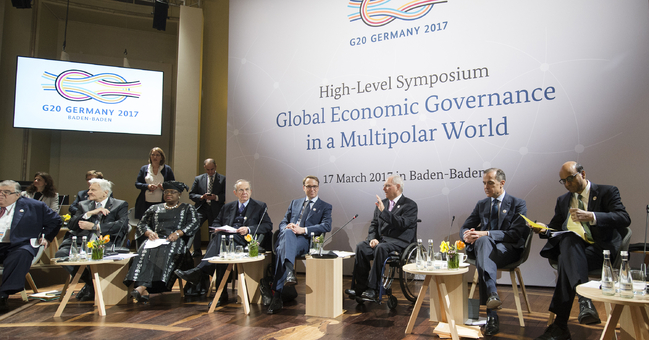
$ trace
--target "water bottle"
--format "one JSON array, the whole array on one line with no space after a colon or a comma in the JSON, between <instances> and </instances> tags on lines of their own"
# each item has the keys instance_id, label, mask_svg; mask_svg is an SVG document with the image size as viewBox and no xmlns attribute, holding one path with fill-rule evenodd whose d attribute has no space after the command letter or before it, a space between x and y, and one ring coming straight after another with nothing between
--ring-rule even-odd
<instances>
[{"instance_id":1,"label":"water bottle","mask_svg":"<svg viewBox=\"0 0 649 340\"><path fill-rule=\"evenodd\" d=\"M610 259L610 250L603 250L604 261L602 269L601 280L602 294L604 295L611 296L615 295L615 282L613 276L613 271Z\"/></svg>"},{"instance_id":2,"label":"water bottle","mask_svg":"<svg viewBox=\"0 0 649 340\"><path fill-rule=\"evenodd\" d=\"M221 235L221 239L219 257L221 259L225 259L227 256L227 252L228 250L226 241L226 237L225 235Z\"/></svg>"},{"instance_id":3,"label":"water bottle","mask_svg":"<svg viewBox=\"0 0 649 340\"><path fill-rule=\"evenodd\" d=\"M79 249L79 260L81 261L85 261L88 259L87 240L87 236L83 236L82 239L82 243L80 248Z\"/></svg>"},{"instance_id":4,"label":"water bottle","mask_svg":"<svg viewBox=\"0 0 649 340\"><path fill-rule=\"evenodd\" d=\"M428 270L432 270L434 265L433 264L434 256L433 239L429 239L428 242L427 262L426 266Z\"/></svg>"},{"instance_id":5,"label":"water bottle","mask_svg":"<svg viewBox=\"0 0 649 340\"><path fill-rule=\"evenodd\" d=\"M311 232L311 240L310 249L309 253L312 254L316 253L316 247L315 236L314 232Z\"/></svg>"},{"instance_id":6,"label":"water bottle","mask_svg":"<svg viewBox=\"0 0 649 340\"><path fill-rule=\"evenodd\" d=\"M77 261L79 255L77 242L77 238L76 236L72 236L72 240L70 249L69 256L70 261Z\"/></svg>"},{"instance_id":7,"label":"water bottle","mask_svg":"<svg viewBox=\"0 0 649 340\"><path fill-rule=\"evenodd\" d=\"M234 235L230 235L229 240L228 249L228 258L233 258L235 253Z\"/></svg>"},{"instance_id":8,"label":"water bottle","mask_svg":"<svg viewBox=\"0 0 649 340\"><path fill-rule=\"evenodd\" d=\"M419 239L417 241L418 245L417 243L416 263L416 267L419 271L420 270L424 269L422 260L423 258L422 245L422 241L423 240Z\"/></svg>"},{"instance_id":9,"label":"water bottle","mask_svg":"<svg viewBox=\"0 0 649 340\"><path fill-rule=\"evenodd\" d=\"M619 277L620 293L621 298L634 298L633 289L633 285L632 278L630 274L630 266L628 260L628 251L621 251L619 256L622 256L622 263L620 269Z\"/></svg>"}]
</instances>

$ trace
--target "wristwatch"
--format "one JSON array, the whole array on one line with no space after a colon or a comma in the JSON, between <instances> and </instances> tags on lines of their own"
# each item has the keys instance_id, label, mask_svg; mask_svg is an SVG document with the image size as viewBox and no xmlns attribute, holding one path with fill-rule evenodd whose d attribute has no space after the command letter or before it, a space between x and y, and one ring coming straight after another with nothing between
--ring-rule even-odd
<instances>
[{"instance_id":1,"label":"wristwatch","mask_svg":"<svg viewBox=\"0 0 649 340\"><path fill-rule=\"evenodd\" d=\"M180 235L176 230L175 234L179 237L180 237Z\"/></svg>"}]
</instances>

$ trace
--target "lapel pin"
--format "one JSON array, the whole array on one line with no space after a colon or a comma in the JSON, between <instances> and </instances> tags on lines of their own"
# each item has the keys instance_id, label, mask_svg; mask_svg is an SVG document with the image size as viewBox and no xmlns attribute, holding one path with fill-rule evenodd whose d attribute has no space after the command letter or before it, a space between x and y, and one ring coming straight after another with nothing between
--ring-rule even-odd
<instances>
[{"instance_id":1,"label":"lapel pin","mask_svg":"<svg viewBox=\"0 0 649 340\"><path fill-rule=\"evenodd\" d=\"M507 210L504 210L501 212L506 213L507 213Z\"/></svg>"},{"instance_id":2,"label":"lapel pin","mask_svg":"<svg viewBox=\"0 0 649 340\"><path fill-rule=\"evenodd\" d=\"M400 205L396 205L398 206L395 208L399 209L400 207Z\"/></svg>"},{"instance_id":3,"label":"lapel pin","mask_svg":"<svg viewBox=\"0 0 649 340\"><path fill-rule=\"evenodd\" d=\"M594 202L597 198L595 195L593 198L593 200Z\"/></svg>"},{"instance_id":4,"label":"lapel pin","mask_svg":"<svg viewBox=\"0 0 649 340\"><path fill-rule=\"evenodd\" d=\"M22 209L20 209L19 212L24 213L24 210Z\"/></svg>"}]
</instances>

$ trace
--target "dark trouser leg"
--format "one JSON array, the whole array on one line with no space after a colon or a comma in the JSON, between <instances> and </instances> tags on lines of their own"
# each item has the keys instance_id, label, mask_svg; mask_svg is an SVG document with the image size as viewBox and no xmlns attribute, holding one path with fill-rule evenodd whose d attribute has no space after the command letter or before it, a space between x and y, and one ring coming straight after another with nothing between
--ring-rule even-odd
<instances>
[{"instance_id":1,"label":"dark trouser leg","mask_svg":"<svg viewBox=\"0 0 649 340\"><path fill-rule=\"evenodd\" d=\"M0 297L7 297L7 296L23 290L25 285L25 276L29 271L33 257L32 253L25 249L16 246L12 247L7 244L0 252L0 256L3 260L3 267L2 284L0 287Z\"/></svg>"},{"instance_id":2,"label":"dark trouser leg","mask_svg":"<svg viewBox=\"0 0 649 340\"><path fill-rule=\"evenodd\" d=\"M370 269L370 262L374 257L374 249L370 247L369 242L367 241L363 241L358 243L356 247L355 261L354 265L352 289L354 289L357 295L363 294L361 293L366 290L368 286L368 280Z\"/></svg>"},{"instance_id":3,"label":"dark trouser leg","mask_svg":"<svg viewBox=\"0 0 649 340\"><path fill-rule=\"evenodd\" d=\"M279 291L283 288L284 282L286 278L286 262L290 262L291 265L294 265L295 257L308 253L309 247L309 239L303 235L296 235L291 229L285 229L280 232L277 240L276 251L276 256L277 258L275 266L274 286L274 290Z\"/></svg>"},{"instance_id":4,"label":"dark trouser leg","mask_svg":"<svg viewBox=\"0 0 649 340\"><path fill-rule=\"evenodd\" d=\"M404 249L393 243L381 242L374 249L374 261L371 268L368 278L368 288L373 289L378 291L381 280L381 275L387 258L392 251L402 251Z\"/></svg>"},{"instance_id":5,"label":"dark trouser leg","mask_svg":"<svg viewBox=\"0 0 649 340\"><path fill-rule=\"evenodd\" d=\"M502 267L517 261L520 257L521 250L514 248L512 244L508 243L497 242L489 236L477 238L474 244L473 253L476 259L476 269L478 272L479 282L480 304L485 304L490 293L497 293L497 268Z\"/></svg>"}]
</instances>

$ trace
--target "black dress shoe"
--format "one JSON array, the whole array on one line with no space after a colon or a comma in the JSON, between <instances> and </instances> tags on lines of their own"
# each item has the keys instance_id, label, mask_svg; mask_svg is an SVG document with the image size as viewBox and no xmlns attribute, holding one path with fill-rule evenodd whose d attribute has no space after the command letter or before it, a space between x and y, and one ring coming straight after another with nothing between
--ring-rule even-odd
<instances>
[{"instance_id":1,"label":"black dress shoe","mask_svg":"<svg viewBox=\"0 0 649 340\"><path fill-rule=\"evenodd\" d=\"M297 284L297 278L296 278L293 270L287 270L287 276L284 283L284 286L292 286Z\"/></svg>"},{"instance_id":2,"label":"black dress shoe","mask_svg":"<svg viewBox=\"0 0 649 340\"><path fill-rule=\"evenodd\" d=\"M578 318L580 324L586 324L588 325L593 324L597 324L601 323L600 318L591 300L586 298L580 297L579 301L580 311Z\"/></svg>"},{"instance_id":3,"label":"black dress shoe","mask_svg":"<svg viewBox=\"0 0 649 340\"><path fill-rule=\"evenodd\" d=\"M83 295L81 295L81 290L77 295L77 299L80 301L94 301L95 299L95 295L94 286L91 284L87 284L82 288L82 292L85 288L85 291Z\"/></svg>"},{"instance_id":4,"label":"black dress shoe","mask_svg":"<svg viewBox=\"0 0 649 340\"><path fill-rule=\"evenodd\" d=\"M373 289L368 289L364 291L361 296L364 299L362 300L371 301L376 301L377 297L376 291Z\"/></svg>"},{"instance_id":5,"label":"black dress shoe","mask_svg":"<svg viewBox=\"0 0 649 340\"><path fill-rule=\"evenodd\" d=\"M260 290L262 298L262 302L263 306L269 306L272 300L272 296L273 296L270 286L265 278L260 279Z\"/></svg>"},{"instance_id":6,"label":"black dress shoe","mask_svg":"<svg viewBox=\"0 0 649 340\"><path fill-rule=\"evenodd\" d=\"M194 268L186 271L182 271L178 269L177 269L173 272L180 278L191 283L191 284L195 285L201 282L202 274L202 272L200 268Z\"/></svg>"},{"instance_id":7,"label":"black dress shoe","mask_svg":"<svg viewBox=\"0 0 649 340\"><path fill-rule=\"evenodd\" d=\"M202 255L202 251L195 251L191 254L192 256L192 257L196 258L200 258L204 255Z\"/></svg>"},{"instance_id":8,"label":"black dress shoe","mask_svg":"<svg viewBox=\"0 0 649 340\"><path fill-rule=\"evenodd\" d=\"M534 339L537 340L566 340L572 338L568 329L557 325L554 323L545 330L544 334Z\"/></svg>"},{"instance_id":9,"label":"black dress shoe","mask_svg":"<svg viewBox=\"0 0 649 340\"><path fill-rule=\"evenodd\" d=\"M281 297L281 292L275 291L271 302L269 307L267 311L267 314L274 314L278 312L283 308L283 301Z\"/></svg>"},{"instance_id":10,"label":"black dress shoe","mask_svg":"<svg viewBox=\"0 0 649 340\"><path fill-rule=\"evenodd\" d=\"M225 305L229 302L229 297L227 291L224 290L221 295L217 303L216 307L219 307ZM214 301L210 301L208 304L208 309L211 308L212 302Z\"/></svg>"},{"instance_id":11,"label":"black dress shoe","mask_svg":"<svg viewBox=\"0 0 649 340\"><path fill-rule=\"evenodd\" d=\"M88 293L88 289L89 285L87 284L85 284L79 291L76 295L76 299L79 301L81 301L87 294Z\"/></svg>"},{"instance_id":12,"label":"black dress shoe","mask_svg":"<svg viewBox=\"0 0 649 340\"><path fill-rule=\"evenodd\" d=\"M346 289L344 293L348 295L350 299L355 300L356 298L356 294L355 290L351 289Z\"/></svg>"},{"instance_id":13,"label":"black dress shoe","mask_svg":"<svg viewBox=\"0 0 649 340\"><path fill-rule=\"evenodd\" d=\"M146 296L142 295L141 294L137 289L134 289L131 293L131 295L136 302L141 303L139 302L144 303L148 302L149 298L149 297L147 294Z\"/></svg>"},{"instance_id":14,"label":"black dress shoe","mask_svg":"<svg viewBox=\"0 0 649 340\"><path fill-rule=\"evenodd\" d=\"M487 321L482 331L484 335L488 336L492 336L498 333L499 331L499 320L497 315L493 316L489 316L487 317Z\"/></svg>"},{"instance_id":15,"label":"black dress shoe","mask_svg":"<svg viewBox=\"0 0 649 340\"><path fill-rule=\"evenodd\" d=\"M497 293L490 293L486 303L486 307L489 309L500 309L502 303Z\"/></svg>"},{"instance_id":16,"label":"black dress shoe","mask_svg":"<svg viewBox=\"0 0 649 340\"><path fill-rule=\"evenodd\" d=\"M4 313L8 311L9 311L8 297L0 297L0 313Z\"/></svg>"}]
</instances>

